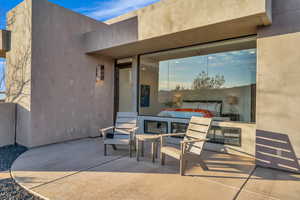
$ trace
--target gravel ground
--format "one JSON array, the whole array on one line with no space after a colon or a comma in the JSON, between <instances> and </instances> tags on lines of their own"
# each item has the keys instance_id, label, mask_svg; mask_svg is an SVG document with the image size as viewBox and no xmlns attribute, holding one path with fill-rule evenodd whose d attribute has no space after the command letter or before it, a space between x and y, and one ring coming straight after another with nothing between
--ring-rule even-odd
<instances>
[{"instance_id":1,"label":"gravel ground","mask_svg":"<svg viewBox=\"0 0 300 200\"><path fill-rule=\"evenodd\" d=\"M1 176L0 178L0 200L42 200L41 198L35 197L27 192L22 188L18 185L16 184L12 178L1 179ZM0 173L4 173L7 171L9 171L12 164L16 158L24 152L26 151L26 148L25 148L21 146L15 146L11 145L13 146L8 146L0 148Z\"/></svg>"}]
</instances>

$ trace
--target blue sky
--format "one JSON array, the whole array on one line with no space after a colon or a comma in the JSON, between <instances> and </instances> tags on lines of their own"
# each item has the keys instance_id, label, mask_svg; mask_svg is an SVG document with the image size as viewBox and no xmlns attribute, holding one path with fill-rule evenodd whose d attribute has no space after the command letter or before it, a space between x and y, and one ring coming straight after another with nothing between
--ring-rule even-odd
<instances>
[{"instance_id":1,"label":"blue sky","mask_svg":"<svg viewBox=\"0 0 300 200\"><path fill-rule=\"evenodd\" d=\"M126 13L140 8L159 1L160 0L87 0L89 1L83 0L48 0L51 2L72 10L83 14L98 20L103 21ZM5 23L6 19L5 18L6 12L10 10L18 4L24 0L0 0L0 29L5 29L6 24ZM4 59L0 58L0 77L3 70L4 63Z\"/></svg>"},{"instance_id":2,"label":"blue sky","mask_svg":"<svg viewBox=\"0 0 300 200\"><path fill-rule=\"evenodd\" d=\"M223 87L228 88L248 85L256 83L256 49L248 49L250 50L233 51L200 56L196 56L178 59L174 59L160 62L159 83L159 90L170 90L175 89L176 86L180 85L187 89L191 89L193 81L199 73L203 71L207 72L209 76L213 77L217 75L223 75L225 79L225 83Z\"/></svg>"},{"instance_id":3,"label":"blue sky","mask_svg":"<svg viewBox=\"0 0 300 200\"><path fill-rule=\"evenodd\" d=\"M115 17L148 5L160 0L87 0L89 1L83 0L48 0L51 2L83 14L102 21ZM14 7L23 0L0 0L0 28L5 27L5 13Z\"/></svg>"}]
</instances>

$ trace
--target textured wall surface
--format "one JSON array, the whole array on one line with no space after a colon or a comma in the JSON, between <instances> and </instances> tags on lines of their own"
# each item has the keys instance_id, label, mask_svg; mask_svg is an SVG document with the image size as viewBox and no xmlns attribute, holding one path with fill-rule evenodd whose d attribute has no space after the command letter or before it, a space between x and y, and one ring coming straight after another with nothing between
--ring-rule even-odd
<instances>
[{"instance_id":1,"label":"textured wall surface","mask_svg":"<svg viewBox=\"0 0 300 200\"><path fill-rule=\"evenodd\" d=\"M15 140L15 111L16 105L11 103L0 103L0 147L14 144Z\"/></svg>"},{"instance_id":2,"label":"textured wall surface","mask_svg":"<svg viewBox=\"0 0 300 200\"><path fill-rule=\"evenodd\" d=\"M122 31L111 33L117 33L121 37L108 36L106 31L100 31L91 33L86 35L86 52L91 53L96 53L116 58L122 58L134 55L187 46L246 36L257 34L257 27L271 25L271 0L213 0L165 0L108 21L107 24L120 27L126 22L137 22L135 27L135 23L131 23L131 26L124 27ZM137 40L135 38L136 29L138 34ZM95 40L95 44L90 42Z\"/></svg>"},{"instance_id":3,"label":"textured wall surface","mask_svg":"<svg viewBox=\"0 0 300 200\"><path fill-rule=\"evenodd\" d=\"M82 42L80 36L84 33L92 31L102 27L103 23L97 21L81 15L43 0L33 0L33 15L32 68L32 105L31 137L32 141L29 145L32 147L86 137L98 135L97 129L112 124L113 114L113 60L107 58L95 57L86 55L82 50ZM102 63L105 67L105 80L100 83L96 83L96 66Z\"/></svg>"},{"instance_id":4,"label":"textured wall surface","mask_svg":"<svg viewBox=\"0 0 300 200\"><path fill-rule=\"evenodd\" d=\"M34 147L59 142L98 135L97 129L105 126L112 125L113 115L113 59L86 55L82 47L82 34L88 32L99 29L107 25L53 4L45 0L26 0L8 13L8 29L12 31L11 51L7 55L7 78L8 96L7 101L17 103L17 142L28 147ZM96 65L105 65L105 81L96 83Z\"/></svg>"},{"instance_id":5,"label":"textured wall surface","mask_svg":"<svg viewBox=\"0 0 300 200\"><path fill-rule=\"evenodd\" d=\"M31 0L25 0L15 8L7 14L7 27L11 32L11 50L6 53L6 88L7 96L6 101L8 102L17 103L17 117L18 115L17 124L17 132L18 133L17 141L19 144L27 146L30 142L31 137L29 136L30 132L31 108L31 64L32 58L31 54L32 36L32 4Z\"/></svg>"},{"instance_id":6,"label":"textured wall surface","mask_svg":"<svg viewBox=\"0 0 300 200\"><path fill-rule=\"evenodd\" d=\"M138 10L113 19L107 21L108 24L112 24L120 21L126 19L136 16L138 17L139 27L139 40L142 40L164 35L199 27L203 27L209 25L219 23L249 16L257 16L264 25L270 24L271 20L269 17L271 12L267 7L271 5L269 0L229 0L225 1L221 0L213 0L215 1L207 0L164 0L159 2Z\"/></svg>"},{"instance_id":7,"label":"textured wall surface","mask_svg":"<svg viewBox=\"0 0 300 200\"><path fill-rule=\"evenodd\" d=\"M129 19L110 25L105 24L101 24L101 29L87 33L83 35L83 45L87 52L91 52L96 51L99 49L107 48L121 45L125 43L133 42L138 40L138 24L137 17L136 17Z\"/></svg>"},{"instance_id":8,"label":"textured wall surface","mask_svg":"<svg viewBox=\"0 0 300 200\"><path fill-rule=\"evenodd\" d=\"M300 100L300 83L299 85L300 70L299 66L300 60L300 54L298 48L300 44L300 25L299 21L300 13L300 1L296 0L288 0L284 1L278 0L273 0L273 25L259 30L258 34L257 49L258 54L257 79L257 131L256 148L257 164L265 166L300 172L299 162L300 154L300 126L299 122L300 110L299 104Z\"/></svg>"}]
</instances>

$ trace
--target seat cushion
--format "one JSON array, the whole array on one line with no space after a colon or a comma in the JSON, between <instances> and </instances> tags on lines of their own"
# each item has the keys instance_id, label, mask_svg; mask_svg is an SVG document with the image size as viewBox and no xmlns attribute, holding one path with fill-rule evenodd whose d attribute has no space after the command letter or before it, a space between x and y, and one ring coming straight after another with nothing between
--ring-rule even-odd
<instances>
[{"instance_id":1,"label":"seat cushion","mask_svg":"<svg viewBox=\"0 0 300 200\"><path fill-rule=\"evenodd\" d=\"M161 148L161 152L167 155L177 159L180 160L181 156L181 150L174 147L166 146L165 146Z\"/></svg>"}]
</instances>

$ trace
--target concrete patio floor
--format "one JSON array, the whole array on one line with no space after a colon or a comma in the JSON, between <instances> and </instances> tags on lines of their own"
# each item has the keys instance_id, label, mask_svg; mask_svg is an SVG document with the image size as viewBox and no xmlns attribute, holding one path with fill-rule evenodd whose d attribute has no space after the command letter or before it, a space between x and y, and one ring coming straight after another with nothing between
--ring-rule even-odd
<instances>
[{"instance_id":1,"label":"concrete patio floor","mask_svg":"<svg viewBox=\"0 0 300 200\"><path fill-rule=\"evenodd\" d=\"M178 161L168 157L165 166L160 166L159 162L152 163L149 155L145 155L140 162L136 162L135 158L129 158L126 149L121 149L114 151L110 148L108 152L110 156L103 157L103 147L101 139L85 139L81 140L47 146L30 150L21 155L12 166L12 177L23 187L48 199L57 200L105 199L110 200L149 200L155 199L171 200L181 199L192 200L206 199L239 200L286 199L293 200L300 199L300 175L256 167L255 167L253 159L214 152L204 151L203 156L209 168L208 172L204 171L194 163L190 163L185 177L179 176L179 170ZM149 152L150 147L146 146L146 152Z\"/></svg>"}]
</instances>

